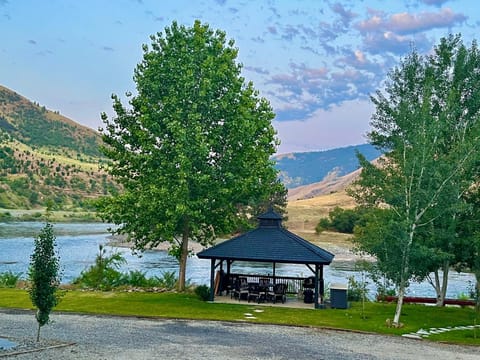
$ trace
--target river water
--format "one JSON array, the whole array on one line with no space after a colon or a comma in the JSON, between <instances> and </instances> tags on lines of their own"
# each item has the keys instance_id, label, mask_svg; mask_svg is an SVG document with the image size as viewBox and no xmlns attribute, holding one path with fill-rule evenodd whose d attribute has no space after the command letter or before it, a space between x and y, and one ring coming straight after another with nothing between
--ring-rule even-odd
<instances>
[{"instance_id":1,"label":"river water","mask_svg":"<svg viewBox=\"0 0 480 360\"><path fill-rule=\"evenodd\" d=\"M107 244L109 235L108 231L109 225L100 223L59 223L54 225L54 229L62 272L62 283L69 283L93 263L98 252L99 246ZM0 223L0 273L8 271L22 273L25 278L28 271L30 256L33 251L33 240L45 224L38 222L14 222L10 223ZM141 257L133 255L129 249L106 246L108 252L121 252L128 262L120 270L126 272L133 270L140 270L150 276L161 276L163 272L178 271L178 262L164 251L145 251ZM360 282L363 274L355 271L353 262L339 262L335 261L324 269L325 284L339 283L346 284L349 276L353 275ZM210 260L194 257L188 258L187 269L187 279L194 284L209 284L210 278ZM476 280L472 274L464 273L458 273L452 270L449 276L449 285L447 297L455 298L461 293L468 293L469 287ZM237 262L232 265L232 271L249 274L272 274L272 264L246 262ZM311 276L311 271L304 265L276 264L276 275L295 276ZM427 282L422 283L412 283L408 289L408 296L435 296L434 290ZM367 279L370 296L375 295L375 285Z\"/></svg>"}]
</instances>

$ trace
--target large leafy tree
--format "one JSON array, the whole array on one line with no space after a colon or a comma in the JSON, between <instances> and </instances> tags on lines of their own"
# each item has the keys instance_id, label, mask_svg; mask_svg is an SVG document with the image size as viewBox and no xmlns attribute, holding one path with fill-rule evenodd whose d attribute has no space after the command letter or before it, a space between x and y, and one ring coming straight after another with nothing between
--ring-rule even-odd
<instances>
[{"instance_id":1,"label":"large leafy tree","mask_svg":"<svg viewBox=\"0 0 480 360\"><path fill-rule=\"evenodd\" d=\"M119 195L102 199L98 206L104 220L118 224L115 232L130 235L136 250L143 250L165 241L171 242L170 252L180 260L178 289L184 290L187 258L189 254L188 242L191 238L205 245L212 243L217 235L230 232L247 223L248 218L254 212L272 201L279 203L285 202L286 191L277 178L277 172L269 157L275 152L278 141L271 122L275 115L267 100L259 96L252 83L247 83L241 75L241 65L236 62L237 52L233 40L227 41L225 33L196 21L192 27L179 26L175 21L161 33L151 36L151 46L143 45L143 59L134 72L137 91L135 96L128 94L130 107L125 107L118 96L113 95L113 106L116 116L110 119L103 113L105 128L101 129L106 146L102 150L111 161L108 170L123 186L124 191Z\"/></svg>"},{"instance_id":2,"label":"large leafy tree","mask_svg":"<svg viewBox=\"0 0 480 360\"><path fill-rule=\"evenodd\" d=\"M452 245L456 237L458 217L464 210L462 197L474 180L471 169L479 151L480 101L480 56L476 43L469 48L464 46L459 36L451 36L441 40L431 56L423 57L413 50L389 75L384 92L379 91L371 98L376 107L371 123L373 129L369 134L370 141L387 153L376 168L360 156L364 169L352 195L363 205L369 207L383 207L388 221L378 221L375 226L368 225L359 230L359 247L368 252L388 258L393 268L389 270L390 277L396 284L399 296L393 323L399 323L404 294L411 278L424 278L430 271L443 268L445 277L454 257ZM383 246L370 246L365 239L379 237L374 233L380 229L384 237Z\"/></svg>"}]
</instances>

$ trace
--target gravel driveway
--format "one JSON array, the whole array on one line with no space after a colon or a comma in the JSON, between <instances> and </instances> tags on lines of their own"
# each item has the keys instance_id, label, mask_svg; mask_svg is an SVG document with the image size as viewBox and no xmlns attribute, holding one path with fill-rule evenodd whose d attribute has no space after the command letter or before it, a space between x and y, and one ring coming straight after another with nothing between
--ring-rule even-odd
<instances>
[{"instance_id":1,"label":"gravel driveway","mask_svg":"<svg viewBox=\"0 0 480 360\"><path fill-rule=\"evenodd\" d=\"M480 349L476 347L453 346L403 338L307 328L240 323L133 318L96 316L53 313L52 318L53 322L42 329L42 347L60 346L17 355L0 351L0 357L7 355L16 359L195 359L397 359L432 359L436 360L457 359L480 359ZM34 339L36 331L36 322L32 312L0 309L0 337L6 337L21 344L22 339Z\"/></svg>"}]
</instances>

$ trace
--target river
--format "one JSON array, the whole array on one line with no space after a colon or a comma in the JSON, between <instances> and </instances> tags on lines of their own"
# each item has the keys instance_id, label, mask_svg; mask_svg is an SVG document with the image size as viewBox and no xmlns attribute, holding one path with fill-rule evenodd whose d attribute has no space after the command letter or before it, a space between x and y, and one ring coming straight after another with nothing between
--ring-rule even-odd
<instances>
[{"instance_id":1,"label":"river","mask_svg":"<svg viewBox=\"0 0 480 360\"><path fill-rule=\"evenodd\" d=\"M99 249L99 245L107 244L109 235L108 231L109 225L100 223L56 223L54 228L62 273L62 283L69 283L79 275L81 271L93 264ZM33 251L33 239L45 224L38 222L13 222L9 223L0 223L0 273L8 271L21 274L25 278L28 271L30 256ZM150 276L160 276L165 272L178 271L178 262L164 251L146 251L140 257L132 254L129 249L110 246L106 246L108 252L120 252L127 259L127 264L122 266L121 271L140 270ZM334 260L331 265L324 268L325 284L340 283L347 284L349 276L353 275L359 282L362 278L361 273L355 271L353 262L339 261ZM190 283L199 284L209 284L210 274L210 260L198 258L194 256L188 259L187 268L187 278ZM449 276L449 286L446 297L457 298L458 294L468 293L469 287L475 280L474 275L467 273L458 273L452 270ZM272 274L272 264L245 262L236 262L232 267L232 271L250 274ZM276 264L276 275L297 276L311 276L310 270L305 265ZM427 282L421 283L412 283L408 289L408 296L436 296L433 289ZM370 296L375 295L375 285L367 279Z\"/></svg>"}]
</instances>

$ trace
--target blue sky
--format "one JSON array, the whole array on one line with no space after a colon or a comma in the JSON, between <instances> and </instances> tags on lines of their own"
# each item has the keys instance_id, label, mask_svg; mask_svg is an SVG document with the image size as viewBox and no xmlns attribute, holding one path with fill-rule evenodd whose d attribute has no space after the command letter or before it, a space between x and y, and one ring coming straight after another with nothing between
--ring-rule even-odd
<instances>
[{"instance_id":1,"label":"blue sky","mask_svg":"<svg viewBox=\"0 0 480 360\"><path fill-rule=\"evenodd\" d=\"M0 84L94 129L102 125L100 112L112 113L110 95L134 91L133 70L142 57L141 45L149 43L149 35L162 31L174 21L191 27L196 18L214 28L223 30L239 49L238 61L244 65L243 75L271 102L276 114L274 125L282 142L277 153L319 150L364 143L373 109L368 96L380 88L388 71L414 47L421 53L429 53L440 38L451 33L461 33L465 43L470 45L480 27L480 3L476 0L418 0L394 1L366 0L310 1L276 0L265 1L227 0L119 0L115 1L99 0L72 1L68 0L0 0Z\"/></svg>"}]
</instances>

